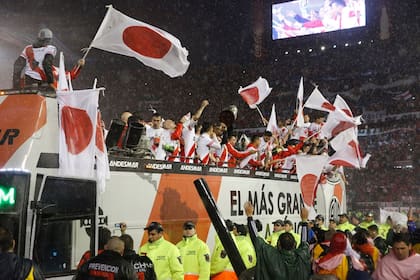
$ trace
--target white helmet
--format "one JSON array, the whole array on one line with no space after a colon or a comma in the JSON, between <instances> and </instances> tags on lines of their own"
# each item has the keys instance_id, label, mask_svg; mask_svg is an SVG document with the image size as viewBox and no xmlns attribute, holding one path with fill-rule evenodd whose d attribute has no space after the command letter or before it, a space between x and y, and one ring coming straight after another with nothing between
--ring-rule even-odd
<instances>
[{"instance_id":1,"label":"white helmet","mask_svg":"<svg viewBox=\"0 0 420 280\"><path fill-rule=\"evenodd\" d=\"M47 28L44 28L40 30L38 34L38 39L41 40L51 39L50 40L53 38L53 34L51 30Z\"/></svg>"}]
</instances>

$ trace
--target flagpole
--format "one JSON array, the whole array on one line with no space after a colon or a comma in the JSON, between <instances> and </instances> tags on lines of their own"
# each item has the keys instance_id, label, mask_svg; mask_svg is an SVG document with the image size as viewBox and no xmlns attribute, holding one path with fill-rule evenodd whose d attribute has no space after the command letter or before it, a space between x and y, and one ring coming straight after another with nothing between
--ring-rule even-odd
<instances>
[{"instance_id":1,"label":"flagpole","mask_svg":"<svg viewBox=\"0 0 420 280\"><path fill-rule=\"evenodd\" d=\"M266 125L264 121L265 119L262 113L257 105L255 105L258 112L264 125Z\"/></svg>"},{"instance_id":2,"label":"flagpole","mask_svg":"<svg viewBox=\"0 0 420 280\"><path fill-rule=\"evenodd\" d=\"M85 60L88 54L92 47L92 44L95 39L96 35L100 29L101 26L104 21L110 10L113 6L110 4L105 6L108 10L98 30L91 42L88 48L85 48L81 50L86 52L84 54L82 58L84 60ZM77 71L80 67L80 65L77 65L76 70Z\"/></svg>"}]
</instances>

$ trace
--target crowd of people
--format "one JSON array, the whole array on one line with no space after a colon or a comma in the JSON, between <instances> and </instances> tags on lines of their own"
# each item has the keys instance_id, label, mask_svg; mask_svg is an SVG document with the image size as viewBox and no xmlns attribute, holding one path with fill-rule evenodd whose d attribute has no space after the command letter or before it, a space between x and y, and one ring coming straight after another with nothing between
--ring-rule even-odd
<instances>
[{"instance_id":1,"label":"crowd of people","mask_svg":"<svg viewBox=\"0 0 420 280\"><path fill-rule=\"evenodd\" d=\"M367 212L362 221L345 213L340 214L338 220L331 218L327 221L323 215L317 215L314 220L308 220L308 209L302 208L300 212L301 222L296 230L292 221L281 219L273 220L273 232L266 237L261 236L262 228L261 221L253 219L254 208L251 202L245 202L244 211L247 217L247 224L235 223L229 220L225 221L226 228L230 233L231 239L239 254L245 270L239 272L230 260L232 253L227 245L216 236L214 248L210 250L206 243L197 236L195 221L187 221L182 225L183 233L180 242L174 244L165 239L163 226L158 222L152 222L144 229L148 237L147 242L143 244L135 251L132 237L126 233L127 227L125 223L120 224L121 234L112 236L110 230L103 226L99 227L99 248L98 255L92 256L90 251L85 252L79 262L75 279L137 279L146 280L167 279L186 280L255 279L300 279L304 280L315 279L372 279L376 280L399 279L420 279L420 220L418 215L410 210L407 216L408 220L406 224L395 221L389 216L384 224L377 223L373 213ZM38 266L30 260L17 257L13 252L15 242L8 228L0 227L0 279L44 279Z\"/></svg>"}]
</instances>

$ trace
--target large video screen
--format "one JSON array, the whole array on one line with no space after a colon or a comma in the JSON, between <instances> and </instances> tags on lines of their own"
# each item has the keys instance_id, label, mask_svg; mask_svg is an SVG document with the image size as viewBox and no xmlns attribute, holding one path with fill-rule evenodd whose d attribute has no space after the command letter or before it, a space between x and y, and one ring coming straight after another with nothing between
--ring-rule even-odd
<instances>
[{"instance_id":1,"label":"large video screen","mask_svg":"<svg viewBox=\"0 0 420 280\"><path fill-rule=\"evenodd\" d=\"M327 32L365 26L366 24L366 15L365 0L297 0L272 5L272 39L274 40Z\"/></svg>"}]
</instances>

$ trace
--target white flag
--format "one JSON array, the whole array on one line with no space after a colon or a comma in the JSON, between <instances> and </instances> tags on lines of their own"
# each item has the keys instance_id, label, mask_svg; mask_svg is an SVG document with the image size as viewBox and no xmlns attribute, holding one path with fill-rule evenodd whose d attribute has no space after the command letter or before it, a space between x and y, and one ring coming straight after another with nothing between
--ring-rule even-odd
<instances>
[{"instance_id":1,"label":"white flag","mask_svg":"<svg viewBox=\"0 0 420 280\"><path fill-rule=\"evenodd\" d=\"M297 109L296 126L299 127L303 127L304 125L303 106L303 96L304 92L303 81L303 77L301 77L298 91L297 96L297 102L298 104Z\"/></svg>"},{"instance_id":2,"label":"white flag","mask_svg":"<svg viewBox=\"0 0 420 280\"><path fill-rule=\"evenodd\" d=\"M270 93L272 89L273 88L270 88L267 80L259 76L258 80L244 88L240 87L238 91L238 92L246 103L248 104L251 109L256 109L258 104L260 104Z\"/></svg>"},{"instance_id":3,"label":"white flag","mask_svg":"<svg viewBox=\"0 0 420 280\"><path fill-rule=\"evenodd\" d=\"M349 128L340 133L330 141L330 145L335 151L339 151L346 148L348 146L357 146L358 144L357 136L354 128Z\"/></svg>"},{"instance_id":4,"label":"white flag","mask_svg":"<svg viewBox=\"0 0 420 280\"><path fill-rule=\"evenodd\" d=\"M335 136L341 132L349 128L354 128L361 123L360 120L360 116L354 118L352 112L347 104L341 96L337 95L334 103L334 107L338 110L335 110L329 113L327 120L323 126L321 127L321 131L320 135L323 139L325 137L329 139Z\"/></svg>"},{"instance_id":5,"label":"white flag","mask_svg":"<svg viewBox=\"0 0 420 280\"><path fill-rule=\"evenodd\" d=\"M329 112L335 111L336 109L322 94L318 89L317 87L316 87L311 94L305 103L304 107Z\"/></svg>"},{"instance_id":6,"label":"white flag","mask_svg":"<svg viewBox=\"0 0 420 280\"><path fill-rule=\"evenodd\" d=\"M68 91L69 89L69 87L67 81L66 73L65 69L64 56L62 52L60 52L59 71L58 79L58 83L57 90L62 91Z\"/></svg>"},{"instance_id":7,"label":"white flag","mask_svg":"<svg viewBox=\"0 0 420 280\"><path fill-rule=\"evenodd\" d=\"M143 22L131 18L116 10L112 6L108 6L108 11L90 46L107 51L136 58L146 65L158 70L162 71L170 77L182 76L187 70L189 66L189 61L187 60L188 52L177 38L163 30Z\"/></svg>"},{"instance_id":8,"label":"white flag","mask_svg":"<svg viewBox=\"0 0 420 280\"><path fill-rule=\"evenodd\" d=\"M90 90L67 91L57 91L57 99L59 106L59 123L60 127L59 138L59 174L65 176L75 176L95 179L94 164L95 166L95 150L96 132L97 112L99 93L99 89L88 89Z\"/></svg>"},{"instance_id":9,"label":"white flag","mask_svg":"<svg viewBox=\"0 0 420 280\"><path fill-rule=\"evenodd\" d=\"M316 189L318 185L319 178L326 163L328 159L328 156L322 155L296 155L296 169L299 182L305 206L309 208L313 206L315 197Z\"/></svg>"},{"instance_id":10,"label":"white flag","mask_svg":"<svg viewBox=\"0 0 420 280\"><path fill-rule=\"evenodd\" d=\"M102 126L102 120L101 116L100 111L97 112L96 137L95 146L96 168L96 176L98 188L102 194L105 190L105 181L110 178L110 171L108 158L107 149L105 143L105 139Z\"/></svg>"},{"instance_id":11,"label":"white flag","mask_svg":"<svg viewBox=\"0 0 420 280\"><path fill-rule=\"evenodd\" d=\"M275 135L278 135L279 129L277 123L276 113L275 108L275 104L273 104L271 113L270 118L267 125L266 130L271 132Z\"/></svg>"},{"instance_id":12,"label":"white flag","mask_svg":"<svg viewBox=\"0 0 420 280\"><path fill-rule=\"evenodd\" d=\"M346 146L346 147L337 151L328 159L328 163L332 165L338 166L342 166L356 168L360 169L360 162L358 154L356 150L356 147L353 147L349 145Z\"/></svg>"}]
</instances>

